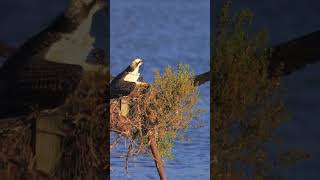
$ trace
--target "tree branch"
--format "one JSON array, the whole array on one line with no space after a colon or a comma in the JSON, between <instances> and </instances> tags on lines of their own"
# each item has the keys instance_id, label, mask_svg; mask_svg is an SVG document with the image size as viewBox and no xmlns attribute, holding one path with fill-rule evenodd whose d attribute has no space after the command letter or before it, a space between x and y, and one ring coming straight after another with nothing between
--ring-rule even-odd
<instances>
[{"instance_id":1,"label":"tree branch","mask_svg":"<svg viewBox=\"0 0 320 180\"><path fill-rule=\"evenodd\" d=\"M282 66L281 73L282 76L288 75L296 71L301 69L307 65L307 64L311 64L316 63L320 61L320 31L316 31L305 35L295 39L282 43L270 48L271 52L271 56L269 59L270 63L269 68L271 76L276 74L273 74L278 68ZM209 71L202 74L200 74L195 77L195 81L200 85L201 85L210 80L211 75L210 71Z\"/></svg>"},{"instance_id":2,"label":"tree branch","mask_svg":"<svg viewBox=\"0 0 320 180\"><path fill-rule=\"evenodd\" d=\"M316 31L305 35L295 39L282 43L270 48L271 52L270 63L269 69L271 74L281 65L284 67L281 69L282 73L281 75L287 75L300 69L304 67L308 64L312 64L318 62L320 59L320 31ZM9 46L4 43L0 42L0 56L4 57L8 57L9 55L15 51L15 48ZM195 82L201 85L209 81L210 81L211 75L210 71L203 73L195 76Z\"/></svg>"},{"instance_id":3,"label":"tree branch","mask_svg":"<svg viewBox=\"0 0 320 180\"><path fill-rule=\"evenodd\" d=\"M2 42L0 42L0 57L4 57L6 58L16 50L16 48L9 46ZM195 76L195 82L199 84L197 85L201 85L208 81L210 81L210 71L203 73ZM114 76L111 76L111 80L112 78Z\"/></svg>"},{"instance_id":4,"label":"tree branch","mask_svg":"<svg viewBox=\"0 0 320 180\"><path fill-rule=\"evenodd\" d=\"M156 141L155 142L155 138L154 134L152 134L149 140L150 140L150 146L151 150L157 170L161 180L166 180L165 170L164 167L163 162L160 156Z\"/></svg>"},{"instance_id":5,"label":"tree branch","mask_svg":"<svg viewBox=\"0 0 320 180\"><path fill-rule=\"evenodd\" d=\"M320 59L320 31L316 31L305 35L295 39L282 43L271 48L272 53L270 60L270 70L273 71L282 64L283 68L281 69L282 75L287 75L300 69L304 67L308 64L312 64L318 62Z\"/></svg>"},{"instance_id":6,"label":"tree branch","mask_svg":"<svg viewBox=\"0 0 320 180\"><path fill-rule=\"evenodd\" d=\"M211 76L211 72L209 71L204 73L203 73L195 76L195 81L199 86L207 82L208 81L210 81Z\"/></svg>"}]
</instances>

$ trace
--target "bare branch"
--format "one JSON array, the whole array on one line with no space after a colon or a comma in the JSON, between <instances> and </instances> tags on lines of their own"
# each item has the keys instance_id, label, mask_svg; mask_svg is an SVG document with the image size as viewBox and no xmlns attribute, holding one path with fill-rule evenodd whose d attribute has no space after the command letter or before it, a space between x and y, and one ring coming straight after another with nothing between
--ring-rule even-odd
<instances>
[{"instance_id":1,"label":"bare branch","mask_svg":"<svg viewBox=\"0 0 320 180\"><path fill-rule=\"evenodd\" d=\"M316 31L305 35L295 39L282 43L281 43L269 49L273 50L272 51L270 59L270 69L271 73L281 65L283 64L282 75L286 75L296 71L304 67L308 64L317 63L320 59L320 31ZM7 57L16 50L16 49L0 41L0 56ZM195 82L201 85L209 81L210 81L210 71L203 73L195 76Z\"/></svg>"},{"instance_id":2,"label":"bare branch","mask_svg":"<svg viewBox=\"0 0 320 180\"><path fill-rule=\"evenodd\" d=\"M150 146L154 161L157 168L158 172L159 175L161 180L166 180L166 178L163 162L160 156L156 141L155 142L155 138L154 134L152 134L149 140L150 142Z\"/></svg>"},{"instance_id":3,"label":"bare branch","mask_svg":"<svg viewBox=\"0 0 320 180\"><path fill-rule=\"evenodd\" d=\"M195 81L199 86L209 81L210 81L211 75L210 71L203 73L195 76Z\"/></svg>"},{"instance_id":4,"label":"bare branch","mask_svg":"<svg viewBox=\"0 0 320 180\"><path fill-rule=\"evenodd\" d=\"M273 71L282 64L284 69L281 69L282 75L286 75L299 70L304 67L308 64L312 64L318 62L320 59L320 31L316 31L305 35L295 39L282 43L273 47L271 56L270 61L270 68L271 72Z\"/></svg>"}]
</instances>

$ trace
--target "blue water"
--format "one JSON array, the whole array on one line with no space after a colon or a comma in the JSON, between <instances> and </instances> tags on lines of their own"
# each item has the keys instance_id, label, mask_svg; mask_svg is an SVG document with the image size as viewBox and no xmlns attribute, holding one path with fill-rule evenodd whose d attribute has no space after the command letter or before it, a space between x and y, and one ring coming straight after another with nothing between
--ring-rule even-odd
<instances>
[{"instance_id":1,"label":"blue water","mask_svg":"<svg viewBox=\"0 0 320 180\"><path fill-rule=\"evenodd\" d=\"M130 64L131 58L139 57L144 60L144 69L141 74L147 82L152 82L153 72L153 68L163 69L168 65L176 67L179 62L190 64L190 67L198 74L209 70L209 41L210 15L209 0L173 0L169 1L147 0L124 1L116 0L111 0L111 70L112 74L117 74ZM191 129L186 135L192 138L192 142L185 142L177 141L173 150L174 160L165 160L165 168L168 179L200 180L209 179L209 158L210 150L209 116L209 112L202 115L204 128L198 129ZM141 180L154 179L159 179L153 160L148 156L141 157L129 163L129 176L125 175L125 158L118 158L124 150L125 142L111 154L111 167L112 165L111 179L137 179ZM205 85L201 86L200 91L202 100L199 104L199 108L209 110L209 82Z\"/></svg>"},{"instance_id":2,"label":"blue water","mask_svg":"<svg viewBox=\"0 0 320 180\"><path fill-rule=\"evenodd\" d=\"M204 0L200 1L192 0L187 2L180 0L174 0L165 2L161 2L153 0L142 0L128 1L112 0L111 5L111 70L114 75L127 66L131 59L138 56L145 60L143 75L146 81L152 82L153 68L163 69L167 65L177 66L178 62L188 63L196 73L201 73L209 70L209 0ZM48 25L57 15L63 11L67 4L65 0L33 0L27 2L23 0L0 1L0 40L14 46L17 46L36 33L40 31ZM186 134L193 139L191 142L183 142L177 141L173 153L176 158L172 161L165 160L166 171L168 179L209 179L209 113L205 113L202 117L204 120L204 128L200 129L192 129ZM113 153L111 159L113 170L111 174L112 179L159 179L153 161L150 157L142 157L129 164L129 176L125 176L124 165L124 159L116 158L121 150ZM97 14L93 23L93 34L96 38L96 46L105 47L107 40L105 32L105 17L102 13ZM209 85L205 84L200 89L202 99L198 107L209 110Z\"/></svg>"},{"instance_id":3,"label":"blue water","mask_svg":"<svg viewBox=\"0 0 320 180\"><path fill-rule=\"evenodd\" d=\"M284 175L289 179L319 179L320 148L319 141L320 133L319 129L320 125L319 121L320 105L320 63L309 65L303 69L283 79L283 85L287 90L286 104L291 115L292 119L279 130L279 135L283 138L285 147L293 149L303 150L311 154L311 159L299 162L289 168L280 170L280 174ZM251 9L255 15L254 22L254 28L258 30L264 29L268 30L270 38L270 44L274 44L292 39L311 32L320 30L320 2L317 0L310 0L306 1L300 0L293 1L289 0L284 0L280 1L276 0L260 1L243 0L234 2L234 8L238 10L245 8Z\"/></svg>"},{"instance_id":4,"label":"blue water","mask_svg":"<svg viewBox=\"0 0 320 180\"><path fill-rule=\"evenodd\" d=\"M196 73L200 73L209 69L209 0L174 0L163 2L152 0L139 0L131 1L111 0L111 51L112 73L115 74L122 70L127 65L131 58L138 56L145 60L143 75L147 81L152 81L152 68L162 69L168 64L174 66L179 62L189 63ZM285 141L286 146L305 150L311 153L312 158L282 171L289 179L319 179L320 146L317 139L320 137L319 124L320 97L319 93L320 87L320 63L310 66L285 78L284 85L288 89L287 104L293 118L280 132ZM255 15L254 29L268 28L270 35L271 45L286 40L320 29L320 2L316 0L303 1L279 0L259 1L243 0L234 2L236 9L247 8L252 9ZM14 45L18 45L35 33L45 28L52 19L62 11L66 4L66 0L28 0L13 0L9 1L0 1L0 40ZM187 135L194 139L190 142L178 142L174 149L175 160L165 162L168 179L209 179L209 114L207 113L202 116L205 121L204 128L191 130ZM125 176L124 165L124 160L116 157L121 149L112 156L113 173L111 173L112 179L159 179L152 160L148 157L142 157L129 164L129 176ZM101 46L106 43L101 25L104 17L100 14L97 18L94 29L98 45ZM209 85L207 84L200 88L202 99L200 106L206 109L209 107Z\"/></svg>"}]
</instances>

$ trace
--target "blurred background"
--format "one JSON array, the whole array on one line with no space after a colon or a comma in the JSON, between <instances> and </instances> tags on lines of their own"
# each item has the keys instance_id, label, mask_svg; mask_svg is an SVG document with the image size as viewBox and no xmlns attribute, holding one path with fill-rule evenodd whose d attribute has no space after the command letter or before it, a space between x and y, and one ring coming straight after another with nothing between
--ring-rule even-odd
<instances>
[{"instance_id":1,"label":"blurred background","mask_svg":"<svg viewBox=\"0 0 320 180\"><path fill-rule=\"evenodd\" d=\"M54 19L64 11L68 4L68 0L31 0L27 1L21 0L11 0L9 1L0 1L0 41L8 44L14 47L18 47L22 43L51 24ZM108 45L108 34L104 33L107 31L108 24L107 19L105 12L101 11L95 15L93 23L92 34L95 38L96 36L95 46L106 49Z\"/></svg>"},{"instance_id":2,"label":"blurred background","mask_svg":"<svg viewBox=\"0 0 320 180\"><path fill-rule=\"evenodd\" d=\"M290 115L290 120L281 127L276 133L284 141L283 145L285 149L298 150L302 150L310 154L310 159L300 161L285 168L281 169L277 169L277 173L284 176L288 179L319 179L320 146L319 141L320 133L319 128L320 124L319 121L320 99L319 90L320 92L320 63L308 65L306 67L283 78L282 84L286 90L286 97L285 101ZM233 13L240 10L249 9L254 14L253 25L255 31L267 30L269 37L269 43L270 47L279 43L300 37L309 33L320 30L320 24L319 20L320 14L320 2L316 0L310 0L306 1L298 0L293 1L285 0L278 1L276 0L267 0L258 1L242 0L232 2ZM221 0L214 1L214 12L218 12L222 2Z\"/></svg>"}]
</instances>

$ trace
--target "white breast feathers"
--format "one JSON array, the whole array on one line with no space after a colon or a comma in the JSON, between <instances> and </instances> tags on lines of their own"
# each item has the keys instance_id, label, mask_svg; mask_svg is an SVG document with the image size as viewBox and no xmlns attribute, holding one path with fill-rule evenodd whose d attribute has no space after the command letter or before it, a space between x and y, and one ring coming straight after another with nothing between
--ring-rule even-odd
<instances>
[{"instance_id":1,"label":"white breast feathers","mask_svg":"<svg viewBox=\"0 0 320 180\"><path fill-rule=\"evenodd\" d=\"M137 83L138 80L140 76L140 73L130 72L124 77L124 81L133 82Z\"/></svg>"}]
</instances>

